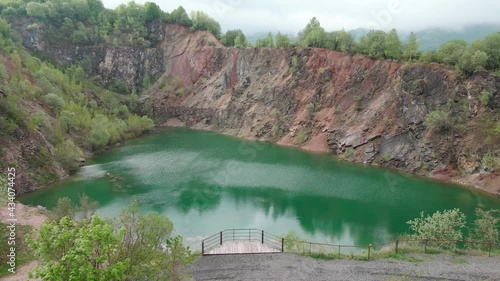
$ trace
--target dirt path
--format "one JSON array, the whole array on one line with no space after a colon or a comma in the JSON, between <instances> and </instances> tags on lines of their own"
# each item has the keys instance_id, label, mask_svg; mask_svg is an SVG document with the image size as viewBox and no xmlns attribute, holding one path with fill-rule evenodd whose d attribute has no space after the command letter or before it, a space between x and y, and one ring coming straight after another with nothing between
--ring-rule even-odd
<instances>
[{"instance_id":1,"label":"dirt path","mask_svg":"<svg viewBox=\"0 0 500 281\"><path fill-rule=\"evenodd\" d=\"M413 262L403 260L387 259L380 259L372 261L334 260L329 261L321 260L290 254L253 254L245 255L208 256L199 258L189 269L193 280L284 280L288 281L297 280L376 280L392 281L399 280L405 281L414 280L462 280L466 281L475 280L500 280L500 257L477 257L463 256L429 255L414 256Z\"/></svg>"}]
</instances>

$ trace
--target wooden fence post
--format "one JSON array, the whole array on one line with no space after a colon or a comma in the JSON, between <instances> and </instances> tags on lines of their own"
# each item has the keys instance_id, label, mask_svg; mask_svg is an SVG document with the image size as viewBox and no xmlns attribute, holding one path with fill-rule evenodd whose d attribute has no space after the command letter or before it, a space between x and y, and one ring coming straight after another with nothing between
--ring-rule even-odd
<instances>
[{"instance_id":1,"label":"wooden fence post","mask_svg":"<svg viewBox=\"0 0 500 281\"><path fill-rule=\"evenodd\" d=\"M426 253L428 239L424 239L424 253Z\"/></svg>"},{"instance_id":2,"label":"wooden fence post","mask_svg":"<svg viewBox=\"0 0 500 281\"><path fill-rule=\"evenodd\" d=\"M281 250L282 254L284 251L284 238L282 238L282 244L281 247L282 245Z\"/></svg>"},{"instance_id":3,"label":"wooden fence post","mask_svg":"<svg viewBox=\"0 0 500 281\"><path fill-rule=\"evenodd\" d=\"M490 248L489 246L489 257L491 257L492 250L492 246L493 244L491 241L489 244Z\"/></svg>"},{"instance_id":4,"label":"wooden fence post","mask_svg":"<svg viewBox=\"0 0 500 281\"><path fill-rule=\"evenodd\" d=\"M204 241L202 241L202 257L204 254Z\"/></svg>"},{"instance_id":5,"label":"wooden fence post","mask_svg":"<svg viewBox=\"0 0 500 281\"><path fill-rule=\"evenodd\" d=\"M372 245L371 243L368 247L368 260L370 260L370 256Z\"/></svg>"},{"instance_id":6,"label":"wooden fence post","mask_svg":"<svg viewBox=\"0 0 500 281\"><path fill-rule=\"evenodd\" d=\"M220 233L220 245L224 244L223 243L222 230Z\"/></svg>"},{"instance_id":7,"label":"wooden fence post","mask_svg":"<svg viewBox=\"0 0 500 281\"><path fill-rule=\"evenodd\" d=\"M399 240L396 240L395 251L396 254L398 254L398 250Z\"/></svg>"},{"instance_id":8,"label":"wooden fence post","mask_svg":"<svg viewBox=\"0 0 500 281\"><path fill-rule=\"evenodd\" d=\"M261 241L263 245L264 243L264 231L262 231L262 240Z\"/></svg>"}]
</instances>

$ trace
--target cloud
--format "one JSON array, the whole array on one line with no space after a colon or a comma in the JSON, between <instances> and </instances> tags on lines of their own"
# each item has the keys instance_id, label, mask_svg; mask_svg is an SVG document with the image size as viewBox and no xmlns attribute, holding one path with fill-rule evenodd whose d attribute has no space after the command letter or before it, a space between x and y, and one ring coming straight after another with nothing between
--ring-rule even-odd
<instances>
[{"instance_id":1,"label":"cloud","mask_svg":"<svg viewBox=\"0 0 500 281\"><path fill-rule=\"evenodd\" d=\"M338 0L334 1L312 0L173 0L167 1L149 0L155 2L166 11L170 11L181 5L188 11L197 10L203 10L220 22L223 30L239 28L249 34L258 32L277 31L296 33L303 28L314 15L326 30L351 29L373 27L389 30L393 28L403 31L416 31L427 28L438 27L450 29L458 29L469 24L492 23L500 24L500 1L494 0L443 0L439 1L431 0ZM111 8L129 1L113 0L103 0L105 6ZM144 0L139 0L138 3L144 3Z\"/></svg>"}]
</instances>

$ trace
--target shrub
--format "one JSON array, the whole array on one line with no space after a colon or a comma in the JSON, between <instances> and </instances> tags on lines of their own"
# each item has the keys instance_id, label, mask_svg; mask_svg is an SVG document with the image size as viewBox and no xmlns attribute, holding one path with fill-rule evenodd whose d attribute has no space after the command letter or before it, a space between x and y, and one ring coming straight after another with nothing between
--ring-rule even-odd
<instances>
[{"instance_id":1,"label":"shrub","mask_svg":"<svg viewBox=\"0 0 500 281\"><path fill-rule=\"evenodd\" d=\"M439 132L443 132L449 129L452 125L452 121L449 112L442 111L440 110L435 110L437 111L432 111L427 114L425 118L424 125L430 128Z\"/></svg>"},{"instance_id":2,"label":"shrub","mask_svg":"<svg viewBox=\"0 0 500 281\"><path fill-rule=\"evenodd\" d=\"M48 93L44 98L45 101L49 106L55 113L59 113L64 107L65 104L64 99L56 94L52 93Z\"/></svg>"},{"instance_id":3,"label":"shrub","mask_svg":"<svg viewBox=\"0 0 500 281\"><path fill-rule=\"evenodd\" d=\"M486 241L494 243L500 243L500 231L499 233L500 225L500 210L496 209L485 211L481 209L477 208L476 211L476 218L474 222L474 227L472 228L470 238L473 240L482 241Z\"/></svg>"},{"instance_id":4,"label":"shrub","mask_svg":"<svg viewBox=\"0 0 500 281\"><path fill-rule=\"evenodd\" d=\"M483 91L481 94L480 101L481 105L486 106L488 106L490 102L490 93L486 91Z\"/></svg>"},{"instance_id":5,"label":"shrub","mask_svg":"<svg viewBox=\"0 0 500 281\"><path fill-rule=\"evenodd\" d=\"M350 147L340 156L345 159L352 157L355 153L355 149L351 147Z\"/></svg>"},{"instance_id":6,"label":"shrub","mask_svg":"<svg viewBox=\"0 0 500 281\"><path fill-rule=\"evenodd\" d=\"M487 152L483 157L481 161L481 168L486 171L491 171L495 169L498 165L499 163L498 158L494 156L495 155L491 152Z\"/></svg>"},{"instance_id":7,"label":"shrub","mask_svg":"<svg viewBox=\"0 0 500 281\"><path fill-rule=\"evenodd\" d=\"M420 217L407 222L410 226L410 230L414 232L409 236L413 239L426 239L449 240L458 240L462 239L462 230L465 226L466 221L466 216L458 209L446 210L442 212L438 211L431 216L424 216L424 212L421 212ZM451 247L455 243L451 242L437 242L432 244L447 248Z\"/></svg>"},{"instance_id":8,"label":"shrub","mask_svg":"<svg viewBox=\"0 0 500 281\"><path fill-rule=\"evenodd\" d=\"M301 128L295 137L295 143L297 144L301 144L305 142L306 138L304 129Z\"/></svg>"},{"instance_id":9,"label":"shrub","mask_svg":"<svg viewBox=\"0 0 500 281\"><path fill-rule=\"evenodd\" d=\"M56 151L55 155L56 159L63 167L67 172L72 172L78 169L80 161L79 159L84 155L81 149L70 139L56 146Z\"/></svg>"}]
</instances>

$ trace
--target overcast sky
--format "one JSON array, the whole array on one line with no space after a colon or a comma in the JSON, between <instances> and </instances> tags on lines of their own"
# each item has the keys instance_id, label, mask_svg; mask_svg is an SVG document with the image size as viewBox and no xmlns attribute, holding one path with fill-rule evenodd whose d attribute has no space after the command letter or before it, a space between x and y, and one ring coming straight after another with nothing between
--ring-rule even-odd
<instances>
[{"instance_id":1,"label":"overcast sky","mask_svg":"<svg viewBox=\"0 0 500 281\"><path fill-rule=\"evenodd\" d=\"M500 24L500 0L353 0L227 0L149 0L149 2L155 2L165 11L169 12L181 5L189 12L195 10L201 10L207 13L218 21L224 31L231 29L241 29L247 34L271 31L280 31L290 33L295 33L304 28L310 19L315 16L327 31L345 28L347 30L362 28L389 30L396 27L399 31L417 31L425 28L436 27L455 29L468 24L493 23ZM102 0L107 8L114 8L123 2L127 4L128 0ZM148 1L142 0L136 0L137 3L143 3Z\"/></svg>"}]
</instances>

